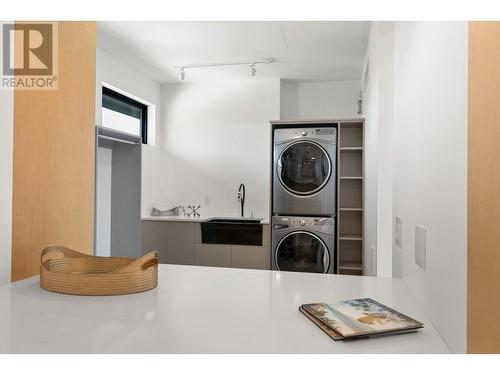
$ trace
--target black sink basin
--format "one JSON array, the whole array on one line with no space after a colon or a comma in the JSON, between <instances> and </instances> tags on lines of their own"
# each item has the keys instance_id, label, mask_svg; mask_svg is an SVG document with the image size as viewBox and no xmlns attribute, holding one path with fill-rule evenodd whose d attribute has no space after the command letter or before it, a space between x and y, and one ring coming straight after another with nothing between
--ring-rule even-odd
<instances>
[{"instance_id":1,"label":"black sink basin","mask_svg":"<svg viewBox=\"0 0 500 375\"><path fill-rule=\"evenodd\" d=\"M201 223L202 243L213 244L230 244L239 245L262 246L262 226L259 219L217 218Z\"/></svg>"}]
</instances>

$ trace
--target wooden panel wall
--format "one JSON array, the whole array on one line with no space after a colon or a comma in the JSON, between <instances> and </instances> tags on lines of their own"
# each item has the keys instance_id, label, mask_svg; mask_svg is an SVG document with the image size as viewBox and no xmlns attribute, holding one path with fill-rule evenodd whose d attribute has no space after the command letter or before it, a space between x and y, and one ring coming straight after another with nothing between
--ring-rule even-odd
<instances>
[{"instance_id":1,"label":"wooden panel wall","mask_svg":"<svg viewBox=\"0 0 500 375\"><path fill-rule=\"evenodd\" d=\"M95 130L95 99L96 27L95 22L60 22L58 27L59 47L59 89L52 91L28 91L16 90L14 96L14 139L12 281L39 274L39 253L48 244L60 244L89 253L93 252L94 210Z\"/></svg>"},{"instance_id":2,"label":"wooden panel wall","mask_svg":"<svg viewBox=\"0 0 500 375\"><path fill-rule=\"evenodd\" d=\"M470 22L469 27L469 117L468 140L468 325L468 353L500 353L500 326L497 321L500 316L500 22Z\"/></svg>"}]
</instances>

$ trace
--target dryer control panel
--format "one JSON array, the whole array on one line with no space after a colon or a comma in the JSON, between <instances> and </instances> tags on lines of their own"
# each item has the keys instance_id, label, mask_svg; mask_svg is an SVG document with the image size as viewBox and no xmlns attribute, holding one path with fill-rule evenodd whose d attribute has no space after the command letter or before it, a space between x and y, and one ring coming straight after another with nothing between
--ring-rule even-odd
<instances>
[{"instance_id":1,"label":"dryer control panel","mask_svg":"<svg viewBox=\"0 0 500 375\"><path fill-rule=\"evenodd\" d=\"M272 225L274 230L285 229L290 229L294 228L321 232L334 235L335 231L335 219L332 217L301 217L279 216L272 216Z\"/></svg>"}]
</instances>

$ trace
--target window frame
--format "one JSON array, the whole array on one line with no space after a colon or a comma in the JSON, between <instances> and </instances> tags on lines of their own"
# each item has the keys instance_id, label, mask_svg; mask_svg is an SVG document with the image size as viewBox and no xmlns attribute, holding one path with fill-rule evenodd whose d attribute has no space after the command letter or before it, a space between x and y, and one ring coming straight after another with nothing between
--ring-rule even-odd
<instances>
[{"instance_id":1,"label":"window frame","mask_svg":"<svg viewBox=\"0 0 500 375\"><path fill-rule=\"evenodd\" d=\"M103 85L102 88L102 93L101 104L102 108L106 108L113 111L127 115L129 115L113 108L106 107L102 104L104 104L104 96L110 97L123 103L129 106L135 107L141 111L141 116L140 120L141 126L141 136L143 144L147 144L148 126L148 105L140 102L116 91L108 87Z\"/></svg>"}]
</instances>

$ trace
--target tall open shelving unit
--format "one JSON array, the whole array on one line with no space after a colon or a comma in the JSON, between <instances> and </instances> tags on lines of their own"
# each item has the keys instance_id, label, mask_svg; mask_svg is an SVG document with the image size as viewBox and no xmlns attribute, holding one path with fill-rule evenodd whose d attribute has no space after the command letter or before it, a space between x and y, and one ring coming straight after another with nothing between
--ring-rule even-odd
<instances>
[{"instance_id":1,"label":"tall open shelving unit","mask_svg":"<svg viewBox=\"0 0 500 375\"><path fill-rule=\"evenodd\" d=\"M363 199L364 167L363 163L364 135L364 121L358 121L351 121L339 122L338 135L338 150L337 158L338 162L337 217L337 273L349 275L363 275L363 224L364 204Z\"/></svg>"}]
</instances>

